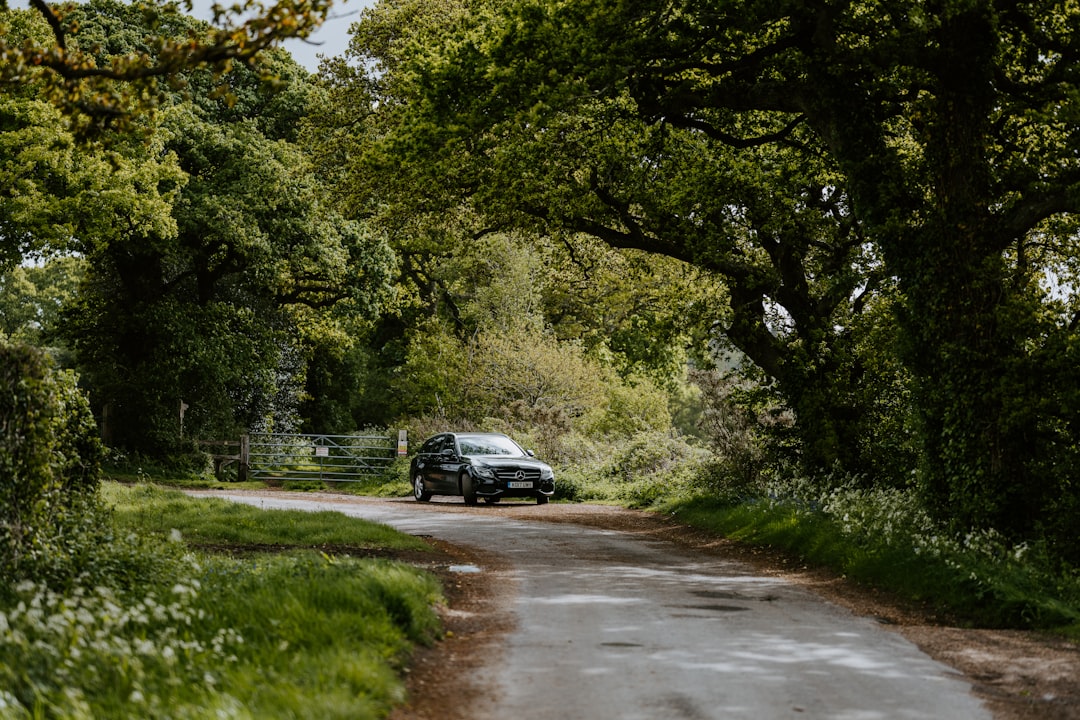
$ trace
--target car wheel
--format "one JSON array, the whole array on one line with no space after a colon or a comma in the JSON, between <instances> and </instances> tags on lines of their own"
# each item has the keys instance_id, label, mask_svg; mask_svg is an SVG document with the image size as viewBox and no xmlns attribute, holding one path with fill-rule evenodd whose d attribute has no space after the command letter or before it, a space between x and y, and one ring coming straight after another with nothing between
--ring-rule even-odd
<instances>
[{"instance_id":1,"label":"car wheel","mask_svg":"<svg viewBox=\"0 0 1080 720\"><path fill-rule=\"evenodd\" d=\"M537 504L540 505L547 504L549 500L548 496L544 495L538 495L536 498Z\"/></svg>"},{"instance_id":2,"label":"car wheel","mask_svg":"<svg viewBox=\"0 0 1080 720\"><path fill-rule=\"evenodd\" d=\"M424 502L431 500L431 493L427 492L424 487L422 474L418 473L414 476L413 485L413 491L414 497L417 501Z\"/></svg>"},{"instance_id":3,"label":"car wheel","mask_svg":"<svg viewBox=\"0 0 1080 720\"><path fill-rule=\"evenodd\" d=\"M473 506L478 504L472 477L467 472L461 476L461 490L466 505Z\"/></svg>"}]
</instances>

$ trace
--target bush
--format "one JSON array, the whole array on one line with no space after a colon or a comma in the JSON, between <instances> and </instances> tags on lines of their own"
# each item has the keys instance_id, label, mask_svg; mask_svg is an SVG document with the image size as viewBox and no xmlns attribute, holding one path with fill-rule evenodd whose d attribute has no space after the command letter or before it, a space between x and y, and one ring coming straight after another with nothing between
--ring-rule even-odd
<instances>
[{"instance_id":1,"label":"bush","mask_svg":"<svg viewBox=\"0 0 1080 720\"><path fill-rule=\"evenodd\" d=\"M0 573L10 578L25 572L24 564L47 560L50 555L61 552L70 538L64 537L81 526L81 519L92 508L99 481L102 450L88 402L78 389L73 373L54 370L45 354L31 347L0 344Z\"/></svg>"},{"instance_id":2,"label":"bush","mask_svg":"<svg viewBox=\"0 0 1080 720\"><path fill-rule=\"evenodd\" d=\"M649 507L661 500L682 496L699 489L699 480L703 469L713 457L709 451L693 446L684 438L661 432L643 431L616 445L607 446L605 453L590 462L580 461L563 467L557 475L556 487L559 498L582 501L589 500L616 502L639 508Z\"/></svg>"}]
</instances>

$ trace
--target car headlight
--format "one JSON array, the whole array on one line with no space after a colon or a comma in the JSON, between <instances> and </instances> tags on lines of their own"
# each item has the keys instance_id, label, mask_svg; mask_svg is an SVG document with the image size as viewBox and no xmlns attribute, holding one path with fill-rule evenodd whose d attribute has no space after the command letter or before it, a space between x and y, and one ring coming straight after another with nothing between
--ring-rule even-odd
<instances>
[{"instance_id":1,"label":"car headlight","mask_svg":"<svg viewBox=\"0 0 1080 720\"><path fill-rule=\"evenodd\" d=\"M554 471L550 468L546 468L541 471L540 480L554 480Z\"/></svg>"},{"instance_id":2,"label":"car headlight","mask_svg":"<svg viewBox=\"0 0 1080 720\"><path fill-rule=\"evenodd\" d=\"M495 479L496 475L494 469L484 466L477 466L473 468L475 476L486 479Z\"/></svg>"}]
</instances>

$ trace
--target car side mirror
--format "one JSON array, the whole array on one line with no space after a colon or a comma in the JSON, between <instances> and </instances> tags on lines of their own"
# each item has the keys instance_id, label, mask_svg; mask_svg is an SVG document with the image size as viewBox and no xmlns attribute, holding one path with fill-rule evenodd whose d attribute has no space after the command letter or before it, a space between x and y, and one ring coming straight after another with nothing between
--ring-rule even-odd
<instances>
[{"instance_id":1,"label":"car side mirror","mask_svg":"<svg viewBox=\"0 0 1080 720\"><path fill-rule=\"evenodd\" d=\"M454 450L449 448L445 448L447 449L442 450L441 455L445 458L455 458L456 454Z\"/></svg>"},{"instance_id":2,"label":"car side mirror","mask_svg":"<svg viewBox=\"0 0 1080 720\"><path fill-rule=\"evenodd\" d=\"M527 448L526 453L529 457L535 457L535 454L533 450Z\"/></svg>"}]
</instances>

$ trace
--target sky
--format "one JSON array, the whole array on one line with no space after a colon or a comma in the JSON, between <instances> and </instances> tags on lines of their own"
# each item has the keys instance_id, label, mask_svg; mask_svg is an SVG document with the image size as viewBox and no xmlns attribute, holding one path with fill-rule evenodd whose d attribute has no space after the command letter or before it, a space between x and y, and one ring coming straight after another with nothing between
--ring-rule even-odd
<instances>
[{"instance_id":1,"label":"sky","mask_svg":"<svg viewBox=\"0 0 1080 720\"><path fill-rule=\"evenodd\" d=\"M341 54L347 47L349 39L349 27L358 20L361 12L366 8L374 5L376 0L347 0L344 2L336 1L326 22L309 38L309 42L294 40L285 42L283 47L290 52L296 61L312 72L318 69L318 54L331 57ZM195 0L196 7L210 4L202 0Z\"/></svg>"},{"instance_id":2,"label":"sky","mask_svg":"<svg viewBox=\"0 0 1080 720\"><path fill-rule=\"evenodd\" d=\"M312 72L318 69L318 55L333 56L340 55L348 46L350 24L358 20L361 12L366 8L374 5L377 0L336 0L327 20L306 42L297 40L287 41L283 47L291 53L296 61ZM194 16L210 20L209 8L213 0L194 0ZM29 0L9 0L9 7L18 8L29 8ZM228 0L221 0L221 4L228 5ZM267 4L271 4L272 0L263 0Z\"/></svg>"}]
</instances>

